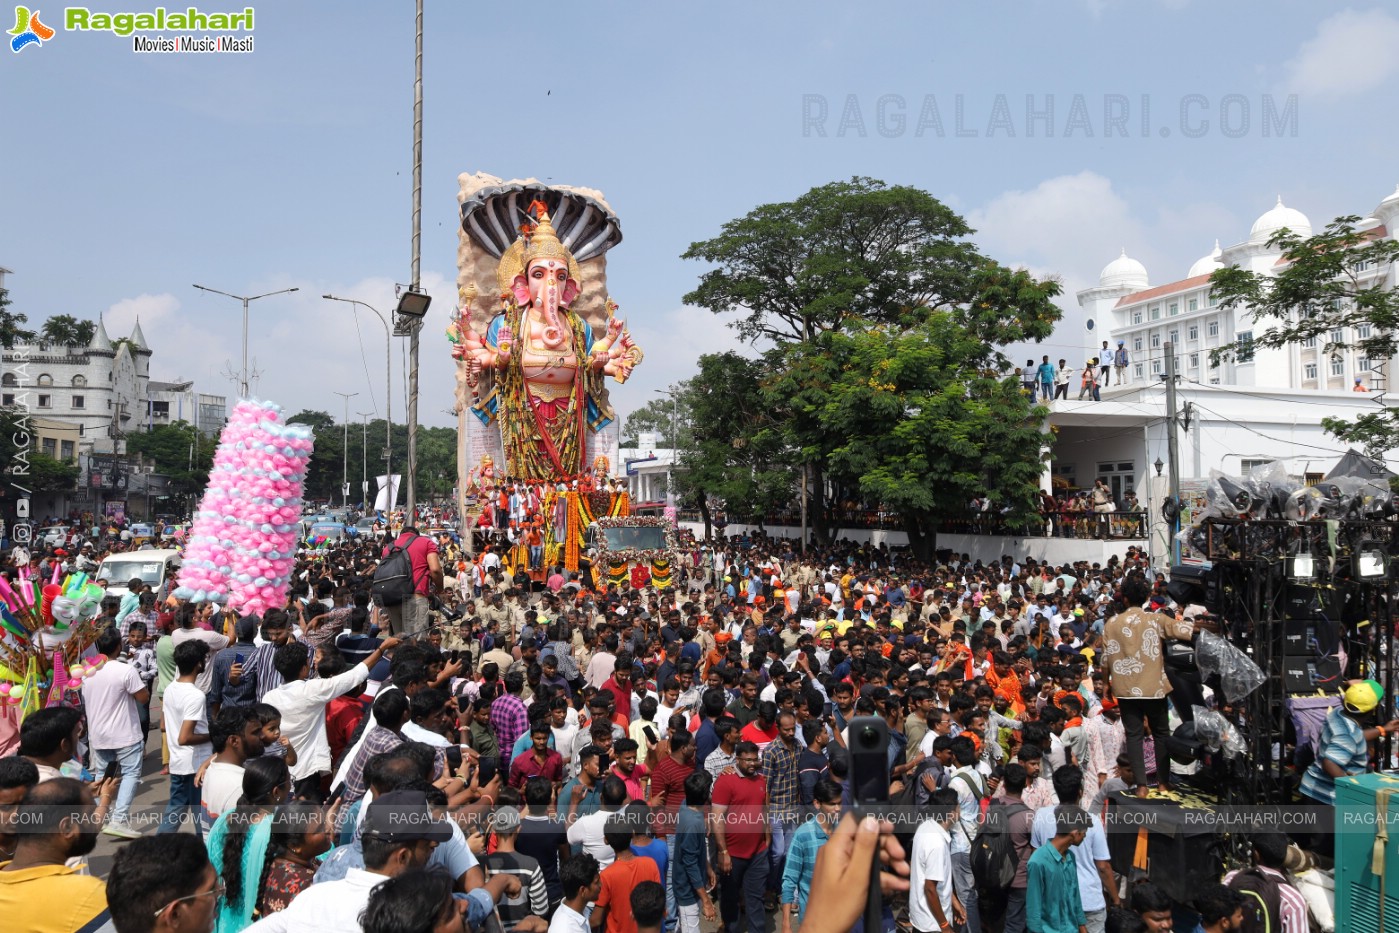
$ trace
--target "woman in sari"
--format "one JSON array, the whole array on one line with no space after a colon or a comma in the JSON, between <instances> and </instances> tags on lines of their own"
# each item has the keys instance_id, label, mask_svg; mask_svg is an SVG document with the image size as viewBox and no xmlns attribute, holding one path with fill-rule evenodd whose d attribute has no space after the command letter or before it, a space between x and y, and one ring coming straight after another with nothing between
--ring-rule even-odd
<instances>
[{"instance_id":1,"label":"woman in sari","mask_svg":"<svg viewBox=\"0 0 1399 933\"><path fill-rule=\"evenodd\" d=\"M290 793L290 774L283 758L269 756L250 759L245 762L241 797L235 807L217 818L206 841L211 861L225 884L225 895L219 900L215 923L215 933L238 933L253 922L273 821L267 819Z\"/></svg>"}]
</instances>

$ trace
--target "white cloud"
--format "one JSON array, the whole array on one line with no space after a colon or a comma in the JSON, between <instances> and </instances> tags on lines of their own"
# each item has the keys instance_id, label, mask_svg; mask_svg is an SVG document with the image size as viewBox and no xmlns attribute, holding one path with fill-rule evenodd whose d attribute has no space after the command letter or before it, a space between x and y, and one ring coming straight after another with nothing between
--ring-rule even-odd
<instances>
[{"instance_id":1,"label":"white cloud","mask_svg":"<svg viewBox=\"0 0 1399 933\"><path fill-rule=\"evenodd\" d=\"M1101 269L1123 251L1146 266L1152 286L1184 278L1191 262L1208 252L1216 235L1227 245L1239 224L1226 210L1208 203L1173 203L1169 198L1153 213L1143 210L1115 189L1110 179L1091 171L1047 179L1032 189L1005 191L982 206L965 212L970 225L978 231L973 237L985 253L1006 264L1023 266L1038 277L1059 276L1063 290L1058 303L1065 313L1054 334L1044 343L1006 348L1013 361L1045 353L1074 356L1088 346L1089 335L1084 331L1084 315L1077 302L1076 292L1096 285Z\"/></svg>"},{"instance_id":2,"label":"white cloud","mask_svg":"<svg viewBox=\"0 0 1399 933\"><path fill-rule=\"evenodd\" d=\"M697 374L699 356L732 350L750 354L751 350L725 322L734 316L720 317L702 308L680 307L662 314L629 318L627 323L633 338L647 356L624 386L609 382L611 402L620 420L658 396L653 393Z\"/></svg>"},{"instance_id":3,"label":"white cloud","mask_svg":"<svg viewBox=\"0 0 1399 933\"><path fill-rule=\"evenodd\" d=\"M1399 60L1392 54L1399 45L1399 20L1383 9L1376 8L1368 11L1343 10L1322 21L1315 36L1302 44L1296 56L1287 63L1288 89L1292 92L1330 98L1365 92L1380 86L1399 69Z\"/></svg>"},{"instance_id":4,"label":"white cloud","mask_svg":"<svg viewBox=\"0 0 1399 933\"><path fill-rule=\"evenodd\" d=\"M149 330L179 310L181 304L178 298L169 293L145 294L115 302L102 316L109 335L114 339L130 335L138 319L149 340Z\"/></svg>"}]
</instances>

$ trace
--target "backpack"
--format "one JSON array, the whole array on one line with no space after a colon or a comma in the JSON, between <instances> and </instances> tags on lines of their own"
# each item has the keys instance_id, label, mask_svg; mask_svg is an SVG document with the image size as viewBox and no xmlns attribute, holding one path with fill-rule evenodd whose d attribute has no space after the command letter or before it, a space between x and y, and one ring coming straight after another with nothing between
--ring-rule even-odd
<instances>
[{"instance_id":1,"label":"backpack","mask_svg":"<svg viewBox=\"0 0 1399 933\"><path fill-rule=\"evenodd\" d=\"M409 549L420 535L414 534L404 544L391 547L388 554L375 571L370 590L375 605L382 607L399 606L412 597L416 591L412 562Z\"/></svg>"},{"instance_id":2,"label":"backpack","mask_svg":"<svg viewBox=\"0 0 1399 933\"><path fill-rule=\"evenodd\" d=\"M1229 887L1245 896L1244 922L1238 933L1281 933L1281 907L1282 901L1281 888L1286 882L1282 877L1274 873L1261 871L1256 868L1240 870L1228 883Z\"/></svg>"},{"instance_id":3,"label":"backpack","mask_svg":"<svg viewBox=\"0 0 1399 933\"><path fill-rule=\"evenodd\" d=\"M969 857L971 870L979 893L984 898L997 898L1005 895L1009 890L1018 868L1020 859L1010 835L1011 817L1026 812L1031 809L1022 803L994 803L986 809L980 831L972 842Z\"/></svg>"}]
</instances>

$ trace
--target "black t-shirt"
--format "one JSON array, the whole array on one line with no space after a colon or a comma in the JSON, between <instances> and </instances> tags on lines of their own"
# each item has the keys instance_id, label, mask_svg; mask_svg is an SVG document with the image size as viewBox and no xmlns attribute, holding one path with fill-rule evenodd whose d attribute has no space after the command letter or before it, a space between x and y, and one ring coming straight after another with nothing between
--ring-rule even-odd
<instances>
[{"instance_id":1,"label":"black t-shirt","mask_svg":"<svg viewBox=\"0 0 1399 933\"><path fill-rule=\"evenodd\" d=\"M543 873L551 905L556 904L562 900L563 892L559 874L559 846L567 843L567 829L560 820L553 818L538 819L527 815L521 820L521 827L516 840L516 852L529 856L537 860Z\"/></svg>"}]
</instances>

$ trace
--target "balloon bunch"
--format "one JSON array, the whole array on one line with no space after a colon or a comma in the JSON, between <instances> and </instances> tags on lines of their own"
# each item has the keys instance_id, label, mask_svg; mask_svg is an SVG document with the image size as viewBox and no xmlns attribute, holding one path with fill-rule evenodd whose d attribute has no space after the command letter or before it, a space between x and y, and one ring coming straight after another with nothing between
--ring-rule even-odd
<instances>
[{"instance_id":1,"label":"balloon bunch","mask_svg":"<svg viewBox=\"0 0 1399 933\"><path fill-rule=\"evenodd\" d=\"M187 539L176 597L196 602L213 601L251 614L284 604L298 543L302 489L313 445L309 426L283 424L279 405L246 399L239 401L221 435L207 487Z\"/></svg>"},{"instance_id":2,"label":"balloon bunch","mask_svg":"<svg viewBox=\"0 0 1399 933\"><path fill-rule=\"evenodd\" d=\"M97 633L94 625L105 591L81 573L69 575L60 580L57 567L49 584L29 575L22 569L14 587L0 577L0 663L0 707L25 705L25 713L44 705L43 693L47 686L38 679L52 657L57 682L61 670L66 679L71 664L86 676L87 667L78 665L79 656L95 639ZM58 698L60 691L52 691L49 697L51 702Z\"/></svg>"}]
</instances>

